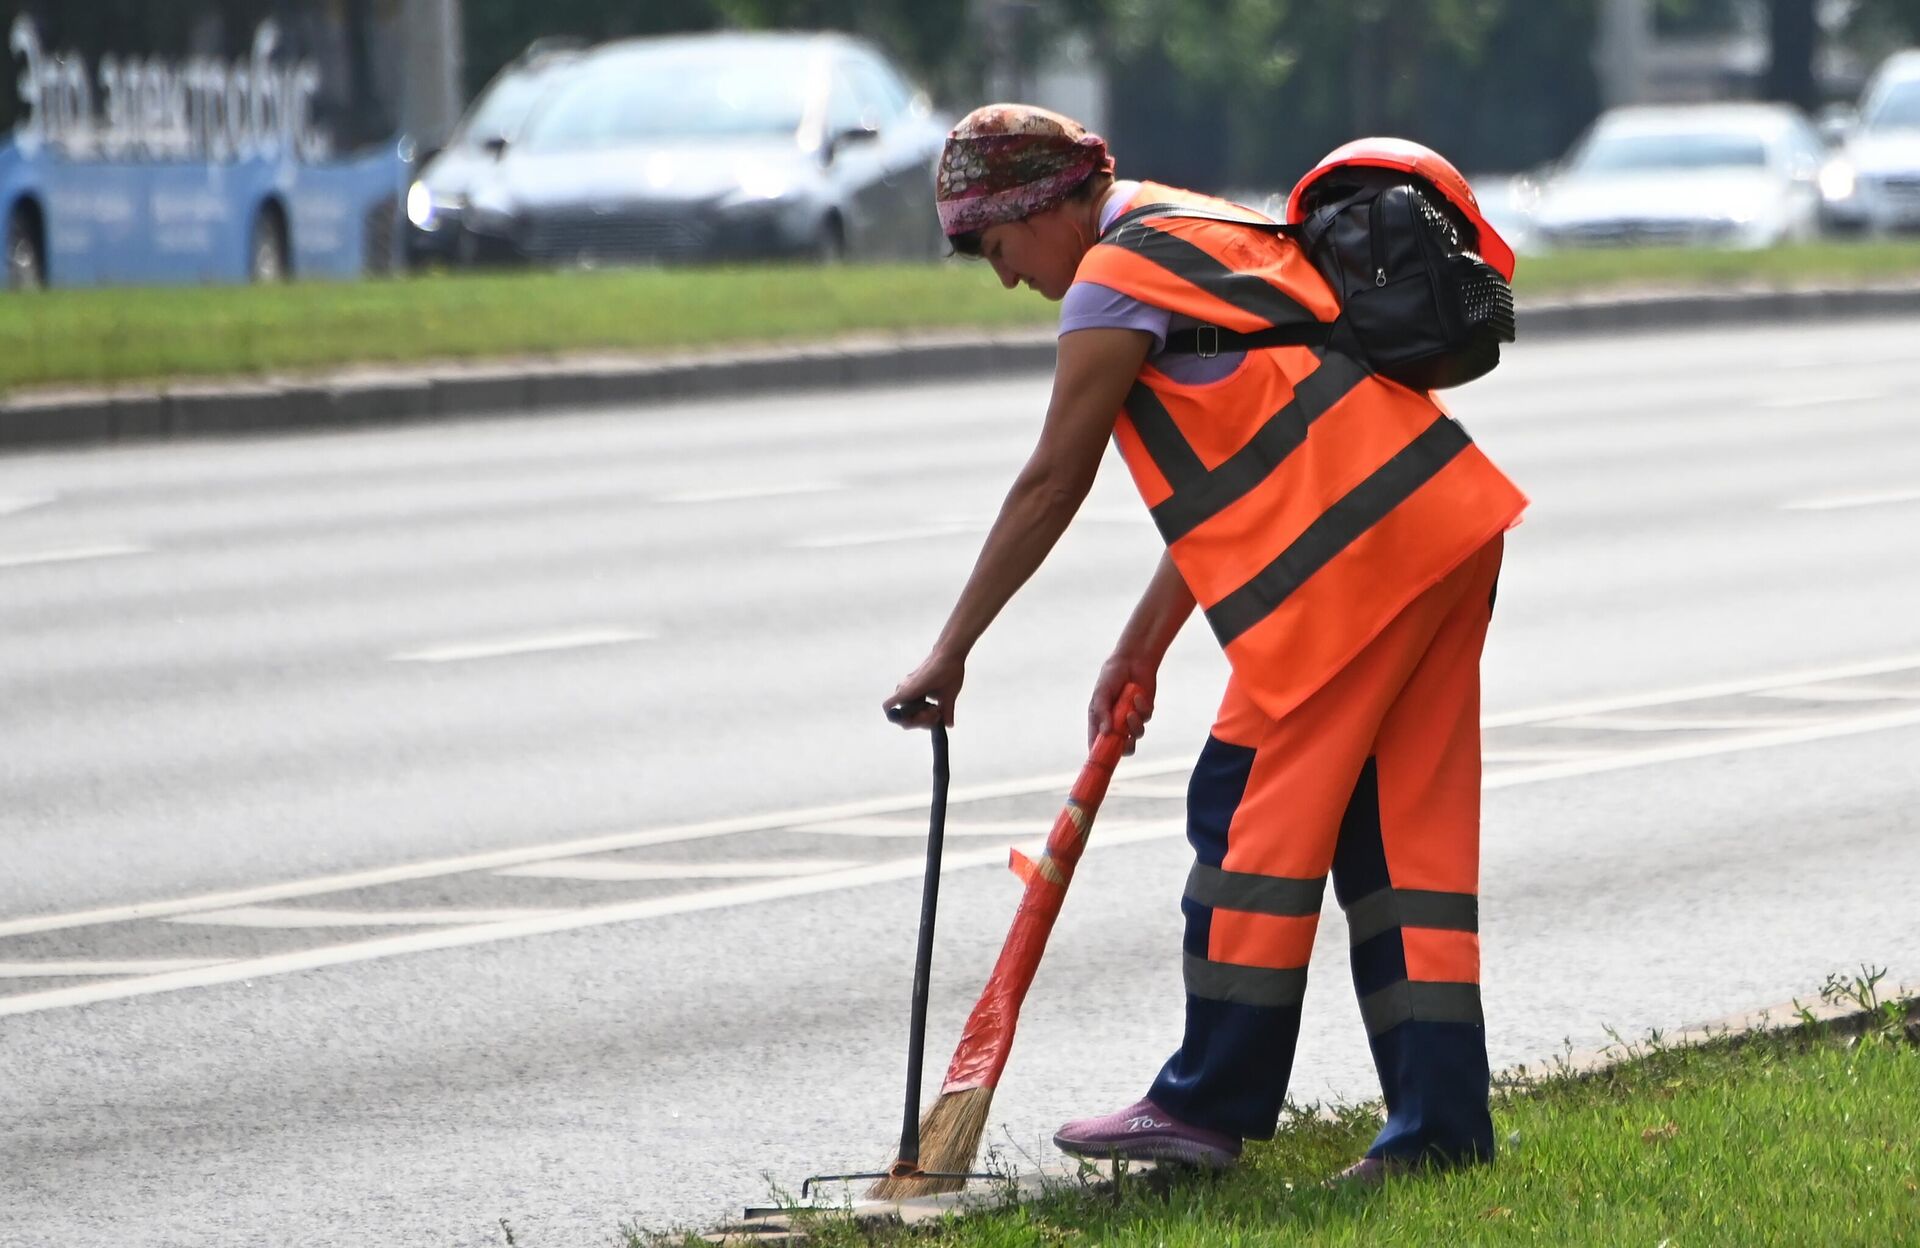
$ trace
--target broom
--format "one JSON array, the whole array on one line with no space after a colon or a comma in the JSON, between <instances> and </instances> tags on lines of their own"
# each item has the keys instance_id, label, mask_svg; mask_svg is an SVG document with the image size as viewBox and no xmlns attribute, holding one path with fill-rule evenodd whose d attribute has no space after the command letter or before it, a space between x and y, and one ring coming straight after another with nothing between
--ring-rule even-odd
<instances>
[{"instance_id":1,"label":"broom","mask_svg":"<svg viewBox=\"0 0 1920 1248\"><path fill-rule=\"evenodd\" d=\"M1097 812L1128 740L1122 724L1141 688L1129 682L1122 690L1108 731L1096 740L1037 861L1013 849L1010 865L1026 886L996 964L965 1026L936 1102L922 1117L918 1128L922 1170L955 1174L971 1171L985 1127L995 1087L1009 1058L1020 1008L1037 969ZM870 1186L869 1198L895 1201L929 1194L962 1190L964 1179L886 1178Z\"/></svg>"}]
</instances>

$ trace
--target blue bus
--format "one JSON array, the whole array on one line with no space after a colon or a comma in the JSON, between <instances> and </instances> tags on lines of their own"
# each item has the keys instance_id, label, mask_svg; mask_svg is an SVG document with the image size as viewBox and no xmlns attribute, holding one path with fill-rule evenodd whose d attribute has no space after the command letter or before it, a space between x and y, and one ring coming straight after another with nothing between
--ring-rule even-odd
<instances>
[{"instance_id":1,"label":"blue bus","mask_svg":"<svg viewBox=\"0 0 1920 1248\"><path fill-rule=\"evenodd\" d=\"M5 221L6 284L13 289L141 283L271 281L293 276L341 277L386 270L396 259L410 144L400 131L397 106L406 66L403 0L0 0L14 84L0 98L0 219Z\"/></svg>"}]
</instances>

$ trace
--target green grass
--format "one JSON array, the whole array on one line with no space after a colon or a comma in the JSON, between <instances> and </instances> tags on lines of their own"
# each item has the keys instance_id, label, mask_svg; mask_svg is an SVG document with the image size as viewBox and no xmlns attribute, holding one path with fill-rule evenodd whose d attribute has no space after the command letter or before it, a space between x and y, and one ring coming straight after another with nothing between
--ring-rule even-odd
<instances>
[{"instance_id":1,"label":"green grass","mask_svg":"<svg viewBox=\"0 0 1920 1248\"><path fill-rule=\"evenodd\" d=\"M1516 275L1516 292L1522 296L1551 296L1575 292L1628 288L1707 288L1754 285L1770 287L1920 279L1920 240L1832 241L1785 246L1754 252L1695 249L1659 249L1571 251L1521 259Z\"/></svg>"},{"instance_id":2,"label":"green grass","mask_svg":"<svg viewBox=\"0 0 1920 1248\"><path fill-rule=\"evenodd\" d=\"M1892 1033L1851 1043L1787 1034L1693 1048L1657 1048L1595 1077L1560 1075L1496 1099L1496 1137L1505 1142L1496 1165L1397 1180L1380 1192L1327 1191L1320 1181L1362 1153L1379 1122L1372 1106L1328 1116L1296 1111L1274 1143L1252 1146L1243 1167L1222 1177L1189 1176L1156 1187L1136 1176L1107 1189L1069 1184L1032 1204L1009 1206L917 1231L857 1228L839 1219L816 1222L809 1242L822 1248L902 1244L942 1248L1124 1248L1216 1248L1221 1245L1521 1244L1586 1245L1888 1245L1920 1243L1920 1047ZM628 1245L678 1243L628 1230Z\"/></svg>"},{"instance_id":3,"label":"green grass","mask_svg":"<svg viewBox=\"0 0 1920 1248\"><path fill-rule=\"evenodd\" d=\"M797 267L468 275L342 283L302 283L280 288L232 287L61 291L0 299L0 391L22 387L249 375L340 366L604 351L661 353L734 344L826 339L851 333L1006 328L1051 324L1057 309L1028 291L1004 292L984 264ZM1627 287L1719 286L1920 277L1920 242L1823 243L1759 253L1664 251L1572 253L1522 261L1518 285L1522 297Z\"/></svg>"},{"instance_id":4,"label":"green grass","mask_svg":"<svg viewBox=\"0 0 1920 1248\"><path fill-rule=\"evenodd\" d=\"M605 350L662 353L727 344L826 339L862 331L920 331L957 327L988 329L1047 323L1055 311L1037 297L1016 298L1001 289L986 266L953 265L738 268L467 275L339 283L301 283L279 288L226 287L57 291L0 299L0 388L59 383L98 383L168 377L241 375L347 364L547 355Z\"/></svg>"}]
</instances>

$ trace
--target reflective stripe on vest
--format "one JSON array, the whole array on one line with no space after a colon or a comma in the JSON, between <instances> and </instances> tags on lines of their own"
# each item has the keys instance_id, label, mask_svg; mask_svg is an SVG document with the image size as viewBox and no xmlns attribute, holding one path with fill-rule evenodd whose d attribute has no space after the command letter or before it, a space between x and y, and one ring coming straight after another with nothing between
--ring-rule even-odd
<instances>
[{"instance_id":1,"label":"reflective stripe on vest","mask_svg":"<svg viewBox=\"0 0 1920 1248\"><path fill-rule=\"evenodd\" d=\"M1343 354L1321 356L1320 365L1300 381L1285 404L1270 416L1244 445L1211 471L1194 460L1194 469L1183 474L1171 497L1151 509L1153 520L1167 543L1177 541L1264 481L1306 437L1310 425L1369 375L1363 365ZM1138 407L1144 405L1142 394L1157 408L1166 428L1147 444L1157 464L1164 465L1163 450L1181 436L1148 386L1137 382L1125 410L1145 439ZM1179 449L1192 458L1191 449L1181 440Z\"/></svg>"},{"instance_id":2,"label":"reflective stripe on vest","mask_svg":"<svg viewBox=\"0 0 1920 1248\"><path fill-rule=\"evenodd\" d=\"M1229 377L1195 385L1178 382L1147 363L1124 402L1114 436L1172 557L1237 671L1266 711L1277 716L1302 701L1412 599L1516 520L1526 500L1432 399L1373 375L1339 349L1287 346L1251 351ZM1149 216L1124 225L1090 249L1075 276L1181 315L1241 332L1337 318L1337 300L1292 239L1219 221ZM1146 183L1133 202L1199 206L1246 215L1246 210L1176 189Z\"/></svg>"},{"instance_id":3,"label":"reflective stripe on vest","mask_svg":"<svg viewBox=\"0 0 1920 1248\"><path fill-rule=\"evenodd\" d=\"M1207 617L1222 644L1228 644L1269 616L1305 582L1439 472L1471 442L1463 429L1443 414L1402 450L1331 506L1251 580L1205 610Z\"/></svg>"}]
</instances>

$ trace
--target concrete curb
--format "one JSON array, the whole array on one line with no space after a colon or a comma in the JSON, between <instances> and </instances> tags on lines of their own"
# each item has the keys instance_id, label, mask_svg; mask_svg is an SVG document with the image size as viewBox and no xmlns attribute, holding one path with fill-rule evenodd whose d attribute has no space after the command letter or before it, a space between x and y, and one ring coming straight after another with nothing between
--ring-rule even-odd
<instances>
[{"instance_id":1,"label":"concrete curb","mask_svg":"<svg viewBox=\"0 0 1920 1248\"><path fill-rule=\"evenodd\" d=\"M1740 288L1721 291L1678 291L1644 294L1625 299L1587 297L1529 301L1520 306L1520 327L1527 339L1552 338L1596 332L1654 332L1735 324L1763 324L1920 315L1920 285L1904 284L1827 288L1768 289Z\"/></svg>"},{"instance_id":2,"label":"concrete curb","mask_svg":"<svg viewBox=\"0 0 1920 1248\"><path fill-rule=\"evenodd\" d=\"M1030 332L936 337L843 339L830 343L662 358L607 356L446 364L401 370L351 369L319 377L269 378L227 383L175 383L156 388L44 390L0 402L0 451L43 446L357 427L725 397L777 391L840 388L1002 375L1051 369L1055 339L1050 329Z\"/></svg>"},{"instance_id":3,"label":"concrete curb","mask_svg":"<svg viewBox=\"0 0 1920 1248\"><path fill-rule=\"evenodd\" d=\"M1010 1178L1000 1191L985 1192L979 1190L898 1201L854 1200L850 1205L795 1212L750 1210L742 1221L706 1234L706 1242L724 1245L770 1244L801 1245L807 1241L807 1219L845 1216L859 1223L898 1222L912 1226L974 1211L1004 1207L1007 1203L1033 1200L1065 1184L1083 1181L1083 1170L1062 1159ZM1662 1048L1675 1048L1776 1031L1790 1031L1805 1025L1807 1017L1836 1036L1854 1037L1866 1031L1871 1016L1852 1002L1824 1002L1816 994L1810 1002L1791 1001L1688 1027L1660 1038ZM1534 1067L1523 1066L1500 1073L1505 1081L1497 1080L1496 1099L1544 1079L1593 1075L1636 1056L1640 1045L1631 1044L1560 1056ZM1882 1000L1904 1003L1909 1029L1920 1027L1920 985L1899 985L1883 992ZM1111 1166L1094 1162L1093 1169L1110 1181ZM1131 1168L1139 1173L1152 1170L1151 1162Z\"/></svg>"},{"instance_id":4,"label":"concrete curb","mask_svg":"<svg viewBox=\"0 0 1920 1248\"><path fill-rule=\"evenodd\" d=\"M1852 1036L1865 1032L1871 1016L1852 1002L1824 1002L1816 993L1807 1001L1794 1000L1686 1027L1660 1038L1660 1047L1673 1048L1702 1045L1719 1040L1795 1030L1810 1020L1837 1035ZM1529 1084L1563 1076L1582 1077L1599 1073L1635 1055L1618 1044L1597 1049L1570 1053L1540 1064L1538 1068L1524 1066L1499 1073L1509 1088L1524 1088ZM1899 984L1882 992L1883 1000L1904 1002L1909 1020L1920 1020L1920 984ZM1644 1047L1629 1041L1631 1048Z\"/></svg>"},{"instance_id":5,"label":"concrete curb","mask_svg":"<svg viewBox=\"0 0 1920 1248\"><path fill-rule=\"evenodd\" d=\"M900 337L866 336L792 347L756 348L659 358L622 355L444 364L402 369L353 368L315 377L269 378L217 383L176 383L150 388L40 390L0 403L0 451L49 446L354 427L740 396L784 391L971 379L1049 370L1055 359L1053 330L1038 328L1017 332ZM1528 302L1521 307L1521 330L1527 341L1598 332L1656 331L1742 323L1787 323L1881 316L1920 315L1920 285L1873 287L1695 292Z\"/></svg>"}]
</instances>

